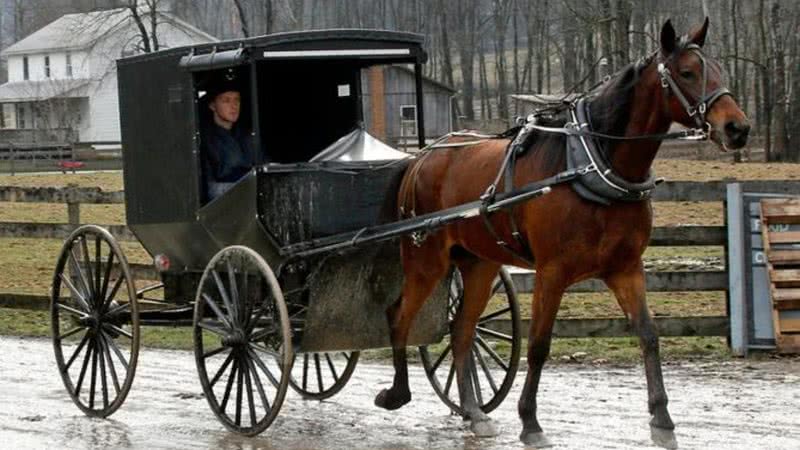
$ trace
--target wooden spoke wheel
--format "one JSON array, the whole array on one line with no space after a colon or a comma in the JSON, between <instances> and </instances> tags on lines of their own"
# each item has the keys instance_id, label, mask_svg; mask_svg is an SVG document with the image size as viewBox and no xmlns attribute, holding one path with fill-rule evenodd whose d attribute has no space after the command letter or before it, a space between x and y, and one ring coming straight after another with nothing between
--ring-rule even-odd
<instances>
[{"instance_id":1,"label":"wooden spoke wheel","mask_svg":"<svg viewBox=\"0 0 800 450\"><path fill-rule=\"evenodd\" d=\"M293 358L291 335L287 310L280 286L272 271L261 256L245 246L230 246L217 253L208 264L201 278L196 297L193 325L195 357L202 388L212 410L225 427L232 431L250 436L263 432L276 418L288 388Z\"/></svg>"},{"instance_id":2,"label":"wooden spoke wheel","mask_svg":"<svg viewBox=\"0 0 800 450\"><path fill-rule=\"evenodd\" d=\"M138 358L140 340L139 313L134 280L122 249L110 233L104 229L93 225L84 225L75 230L65 241L57 262L52 283L50 312L53 341L57 366L67 391L77 406L89 416L107 417L120 407L129 392L134 376Z\"/></svg>"},{"instance_id":3,"label":"wooden spoke wheel","mask_svg":"<svg viewBox=\"0 0 800 450\"><path fill-rule=\"evenodd\" d=\"M474 384L478 402L485 413L492 411L502 403L512 386L519 364L521 345L521 323L518 302L511 278L505 268L501 268L499 275L494 284L490 301L478 324L467 367ZM462 414L452 356L449 331L440 344L419 347L420 355L427 376L438 396L455 413ZM454 318L463 300L463 282L456 269L451 280L448 310L451 331Z\"/></svg>"},{"instance_id":4,"label":"wooden spoke wheel","mask_svg":"<svg viewBox=\"0 0 800 450\"><path fill-rule=\"evenodd\" d=\"M360 355L358 351L352 352L312 353L298 354L294 363L290 383L293 389L306 399L323 400L331 397L340 391L347 384L355 369Z\"/></svg>"}]
</instances>

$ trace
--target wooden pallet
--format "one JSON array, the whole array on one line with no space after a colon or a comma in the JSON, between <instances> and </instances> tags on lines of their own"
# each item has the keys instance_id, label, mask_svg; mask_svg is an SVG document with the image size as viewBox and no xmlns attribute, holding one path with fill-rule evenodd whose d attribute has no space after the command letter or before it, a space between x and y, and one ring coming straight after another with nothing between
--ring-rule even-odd
<instances>
[{"instance_id":1,"label":"wooden pallet","mask_svg":"<svg viewBox=\"0 0 800 450\"><path fill-rule=\"evenodd\" d=\"M800 224L800 199L763 199L761 203L761 228L771 288L771 299L773 310L773 323L777 350L782 353L800 353L800 231L790 230L788 225Z\"/></svg>"}]
</instances>

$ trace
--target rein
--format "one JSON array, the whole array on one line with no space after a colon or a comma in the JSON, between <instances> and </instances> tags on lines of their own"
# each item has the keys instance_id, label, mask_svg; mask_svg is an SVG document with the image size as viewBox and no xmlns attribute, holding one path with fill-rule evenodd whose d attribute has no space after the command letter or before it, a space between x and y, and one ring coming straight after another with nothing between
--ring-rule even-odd
<instances>
[{"instance_id":1,"label":"rein","mask_svg":"<svg viewBox=\"0 0 800 450\"><path fill-rule=\"evenodd\" d=\"M709 140L711 127L706 120L706 114L713 104L723 96L732 95L728 89L721 87L707 94L708 65L699 46L695 44L688 44L685 49L696 53L701 63L703 76L701 94L694 105L689 102L683 89L673 78L664 61L658 63L657 70L666 98L673 94L684 108L688 116L693 119L697 127L676 132L630 136L611 135L592 131L590 122L583 112L588 103L587 94L563 104L568 110L568 122L562 127L550 127L537 124L537 119L543 114L538 111L518 122L520 126L508 146L499 170L494 180L480 197L481 204L480 211L487 229L502 249L531 266L534 258L526 240L520 235L511 207L507 212L512 236L521 250L517 250L502 239L489 220L489 210L495 203L501 178L505 180L504 189L509 192L513 190L513 179L516 157L524 151L535 136L534 130L546 133L560 134L580 141L582 150L579 163L570 168L568 143L568 169L546 180L548 186L571 182L579 195L587 199L604 204L610 204L612 200L639 201L649 198L650 193L660 181L651 176L644 183L631 183L616 174L603 163L603 157L594 145L587 145L586 138L593 138L620 141L681 139L686 140ZM500 135L484 135L476 133L457 132L448 134L423 149L425 153L410 170L401 187L402 204L400 208L401 215L415 215L415 189L416 179L423 162L433 149L471 146L491 139L511 137L507 133ZM453 136L469 136L478 140L452 143L442 142ZM421 245L426 236L412 236L415 245ZM547 111L559 108L555 106Z\"/></svg>"}]
</instances>

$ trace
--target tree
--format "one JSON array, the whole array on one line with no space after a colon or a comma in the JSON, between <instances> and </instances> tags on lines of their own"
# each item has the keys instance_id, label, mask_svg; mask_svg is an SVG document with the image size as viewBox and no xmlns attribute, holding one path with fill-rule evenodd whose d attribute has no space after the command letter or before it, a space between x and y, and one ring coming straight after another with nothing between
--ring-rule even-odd
<instances>
[{"instance_id":1,"label":"tree","mask_svg":"<svg viewBox=\"0 0 800 450\"><path fill-rule=\"evenodd\" d=\"M474 98L474 62L478 24L477 10L478 4L477 0L464 0L459 2L460 7L457 11L449 10L455 18L453 22L454 40L459 56L462 84L462 112L465 117L470 120L475 118L473 102Z\"/></svg>"},{"instance_id":2,"label":"tree","mask_svg":"<svg viewBox=\"0 0 800 450\"><path fill-rule=\"evenodd\" d=\"M508 26L513 4L512 0L493 0L492 16L495 33L494 45L497 86L497 93L498 115L500 119L508 119L508 90L506 68L505 41L506 39Z\"/></svg>"}]
</instances>

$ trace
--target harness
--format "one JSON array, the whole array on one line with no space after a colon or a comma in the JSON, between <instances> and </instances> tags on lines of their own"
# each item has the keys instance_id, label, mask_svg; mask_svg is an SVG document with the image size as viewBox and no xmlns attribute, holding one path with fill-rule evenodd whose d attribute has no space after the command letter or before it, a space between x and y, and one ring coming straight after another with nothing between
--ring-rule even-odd
<instances>
[{"instance_id":1,"label":"harness","mask_svg":"<svg viewBox=\"0 0 800 450\"><path fill-rule=\"evenodd\" d=\"M703 74L701 94L694 106L690 104L681 88L672 77L670 71L666 66L665 62L660 62L657 67L658 72L661 80L661 84L666 96L674 94L684 108L689 116L693 118L698 128L707 131L711 128L705 119L706 113L717 100L725 95L733 96L728 89L724 87L720 87L710 93L706 93L708 66L700 48L697 44L690 43L684 47L684 49L695 53L698 57L701 63Z\"/></svg>"},{"instance_id":2,"label":"harness","mask_svg":"<svg viewBox=\"0 0 800 450\"><path fill-rule=\"evenodd\" d=\"M534 257L526 241L520 233L510 206L506 211L513 239L517 245L511 245L499 235L491 223L489 208L494 205L501 179L505 192L513 192L516 157L527 150L536 135L535 131L566 135L567 169L545 180L548 187L569 182L577 194L587 200L604 205L619 201L630 202L648 200L654 188L663 180L655 178L651 171L644 182L630 182L617 174L597 144L596 139L615 140L658 140L675 139L704 140L709 138L710 126L706 120L706 113L716 101L725 95L733 96L727 88L720 87L706 94L708 66L699 46L689 43L683 49L696 53L701 63L703 76L701 94L694 105L689 102L685 93L672 77L665 61L658 63L657 70L666 97L674 95L698 127L677 132L634 136L616 136L592 131L588 96L582 96L566 104L568 121L563 127L551 127L539 125L537 113L529 115L520 126L500 135L491 136L460 132L449 134L425 148L426 153L410 169L401 186L401 214L406 214L410 203L410 213L414 216L416 178L425 159L436 148L470 146L491 139L511 137L509 132L514 131L514 137L507 147L504 158L495 179L481 196L480 214L488 231L493 237L500 248L528 265L533 266ZM480 140L470 142L443 143L452 136L472 136ZM412 235L413 242L419 246L425 239L424 235Z\"/></svg>"}]
</instances>

